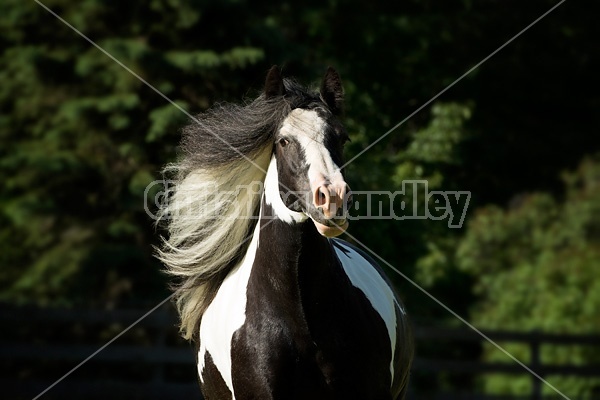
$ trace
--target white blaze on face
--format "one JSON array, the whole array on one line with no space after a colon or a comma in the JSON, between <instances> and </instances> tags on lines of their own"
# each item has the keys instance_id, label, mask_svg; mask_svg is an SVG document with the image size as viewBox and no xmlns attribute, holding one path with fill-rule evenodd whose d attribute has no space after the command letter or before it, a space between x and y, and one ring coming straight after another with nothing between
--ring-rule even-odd
<instances>
[{"instance_id":1,"label":"white blaze on face","mask_svg":"<svg viewBox=\"0 0 600 400\"><path fill-rule=\"evenodd\" d=\"M308 175L311 188L316 187L322 184L345 184L344 180L339 167L334 163L329 152L324 145L326 123L315 110L294 109L285 120L281 129L281 134L297 140L303 148L307 164L309 165Z\"/></svg>"}]
</instances>

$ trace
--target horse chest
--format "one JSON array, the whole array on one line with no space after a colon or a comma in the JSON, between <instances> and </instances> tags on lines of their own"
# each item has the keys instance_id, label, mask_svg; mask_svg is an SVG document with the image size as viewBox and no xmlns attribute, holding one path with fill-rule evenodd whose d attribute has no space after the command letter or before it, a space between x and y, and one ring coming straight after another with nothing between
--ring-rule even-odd
<instances>
[{"instance_id":1,"label":"horse chest","mask_svg":"<svg viewBox=\"0 0 600 400\"><path fill-rule=\"evenodd\" d=\"M375 302L386 303L384 298L369 299L369 288L341 285L344 289L329 287L326 296L305 299L287 283L260 285L267 278L252 268L256 258L249 252L239 267L224 282L202 319L198 367L205 393L231 393L234 398L315 398L330 398L344 393L354 399L363 387L369 387L371 393L360 394L366 399L379 390L384 393L390 389L390 363L395 342L389 335L384 316L386 306ZM393 300L387 311L394 312ZM221 394L214 398L224 398Z\"/></svg>"}]
</instances>

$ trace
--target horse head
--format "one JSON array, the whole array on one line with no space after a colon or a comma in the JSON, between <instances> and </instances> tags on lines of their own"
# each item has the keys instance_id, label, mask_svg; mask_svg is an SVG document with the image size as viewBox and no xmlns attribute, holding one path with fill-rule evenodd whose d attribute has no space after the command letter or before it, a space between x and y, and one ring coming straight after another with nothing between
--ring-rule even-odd
<instances>
[{"instance_id":1,"label":"horse head","mask_svg":"<svg viewBox=\"0 0 600 400\"><path fill-rule=\"evenodd\" d=\"M339 119L343 105L343 90L339 74L330 66L324 77L318 94L309 94L296 90L293 82L283 79L279 69L276 65L268 73L265 86L265 95L267 99L282 96L288 102L291 111L284 119L274 137L274 147L273 152L276 163L279 191L282 202L289 211L303 215L302 220L310 218L321 235L332 237L339 235L348 227L347 214L351 200L351 193L341 170L343 147L348 140L347 132Z\"/></svg>"}]
</instances>

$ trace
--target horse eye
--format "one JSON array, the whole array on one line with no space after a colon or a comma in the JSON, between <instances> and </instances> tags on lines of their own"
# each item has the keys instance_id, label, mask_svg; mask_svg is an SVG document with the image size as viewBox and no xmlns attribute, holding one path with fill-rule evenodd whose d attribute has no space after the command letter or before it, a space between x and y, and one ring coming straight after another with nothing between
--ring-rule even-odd
<instances>
[{"instance_id":1,"label":"horse eye","mask_svg":"<svg viewBox=\"0 0 600 400\"><path fill-rule=\"evenodd\" d=\"M279 140L279 144L283 147L287 146L289 143L289 142L286 138L282 138Z\"/></svg>"}]
</instances>

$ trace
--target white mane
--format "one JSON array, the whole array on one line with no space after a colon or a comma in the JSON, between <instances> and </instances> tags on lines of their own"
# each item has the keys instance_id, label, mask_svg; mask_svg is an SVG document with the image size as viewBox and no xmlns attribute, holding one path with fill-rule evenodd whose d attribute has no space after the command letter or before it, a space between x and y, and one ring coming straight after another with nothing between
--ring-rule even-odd
<instances>
[{"instance_id":1,"label":"white mane","mask_svg":"<svg viewBox=\"0 0 600 400\"><path fill-rule=\"evenodd\" d=\"M194 170L181 180L173 191L168 204L162 211L163 216L169 219L169 240L163 239L163 247L157 251L158 257L167 267L168 272L181 280L182 284L176 288L176 302L181 320L181 330L184 337L188 339L192 338L198 325L203 312L212 298L216 277L229 271L242 251L248 247L252 226L257 222L257 212L262 194L262 188L271 155L272 146L267 146L251 158L257 165L252 165L245 159L215 168ZM216 280L219 285L224 276Z\"/></svg>"}]
</instances>

